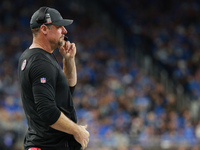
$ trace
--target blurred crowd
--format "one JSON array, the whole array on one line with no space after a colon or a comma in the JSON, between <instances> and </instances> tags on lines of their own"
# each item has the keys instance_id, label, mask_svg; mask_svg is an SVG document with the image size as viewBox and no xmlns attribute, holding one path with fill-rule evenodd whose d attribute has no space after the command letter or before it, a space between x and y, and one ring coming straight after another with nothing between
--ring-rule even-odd
<instances>
[{"instance_id":1,"label":"blurred crowd","mask_svg":"<svg viewBox=\"0 0 200 150\"><path fill-rule=\"evenodd\" d=\"M109 11L113 13L123 26L129 29L130 33L138 34L148 38L148 42L145 43L150 46L145 51L150 54L162 67L166 69L171 77L175 80L183 84L186 92L192 92L193 96L198 99L200 95L200 82L199 84L200 76L200 49L199 38L200 28L199 24L200 2L197 0L193 0L189 1L185 0L179 0L175 1L171 0L167 1L151 0L125 0L127 1L118 0L117 2L113 0L103 0L104 4L108 6L112 4L114 5ZM133 38L131 42L134 43Z\"/></svg>"},{"instance_id":2,"label":"blurred crowd","mask_svg":"<svg viewBox=\"0 0 200 150\"><path fill-rule=\"evenodd\" d=\"M63 0L53 1L53 0L37 2L33 0L3 0L0 4L0 96L0 146L1 150L22 150L22 144L27 125L20 98L20 92L17 73L18 61L20 54L32 43L32 35L29 26L30 17L35 10L44 5L58 9L65 18L75 19L71 26L67 27L69 40L75 42L77 47L77 54L76 58L78 77L78 83L74 95L74 102L77 112L79 124L88 124L88 129L90 132L90 140L87 150L144 150L154 147L153 149L170 149L189 150L199 150L200 138L200 121L192 119L190 111L186 109L179 109L177 106L177 96L173 93L167 93L164 86L152 76L148 75L140 68L136 62L126 51L123 46L117 46L113 39L112 35L107 34L100 24L91 20L85 7L76 1L70 0L67 3ZM200 55L199 34L200 30L199 25L200 3L194 0L188 1L182 1L136 0L102 0L99 7L103 7L107 5L111 6L107 13L115 16L121 26L130 34L125 41L132 45L137 44L134 40L131 35L136 34L147 36L150 42L141 44L148 44L149 49L145 49L146 53L150 54L159 64L168 71L172 79L180 83L185 87L185 91L191 94L193 99L199 101L200 91L200 65L199 67ZM61 65L62 57L56 49L55 54Z\"/></svg>"}]
</instances>

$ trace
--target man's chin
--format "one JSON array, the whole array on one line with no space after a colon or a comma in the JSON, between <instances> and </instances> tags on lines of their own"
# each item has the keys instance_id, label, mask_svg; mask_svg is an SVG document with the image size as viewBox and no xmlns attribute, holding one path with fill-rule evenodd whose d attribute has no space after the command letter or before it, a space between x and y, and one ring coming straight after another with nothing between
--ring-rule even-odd
<instances>
[{"instance_id":1,"label":"man's chin","mask_svg":"<svg viewBox=\"0 0 200 150\"><path fill-rule=\"evenodd\" d=\"M59 47L64 46L65 42L63 39L62 41L58 42L58 45Z\"/></svg>"}]
</instances>

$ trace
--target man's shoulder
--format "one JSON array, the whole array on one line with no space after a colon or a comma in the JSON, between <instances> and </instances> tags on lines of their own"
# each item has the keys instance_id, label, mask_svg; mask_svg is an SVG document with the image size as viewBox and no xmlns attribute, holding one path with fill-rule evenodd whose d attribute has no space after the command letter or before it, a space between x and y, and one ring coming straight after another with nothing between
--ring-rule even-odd
<instances>
[{"instance_id":1,"label":"man's shoulder","mask_svg":"<svg viewBox=\"0 0 200 150\"><path fill-rule=\"evenodd\" d=\"M38 48L34 48L32 49L26 49L22 54L19 60L26 60L24 59L29 60L33 60L31 61L36 60L47 60L51 61L52 58L50 53L49 53L42 49Z\"/></svg>"},{"instance_id":2,"label":"man's shoulder","mask_svg":"<svg viewBox=\"0 0 200 150\"><path fill-rule=\"evenodd\" d=\"M51 54L51 53L46 52L46 51L39 48L36 48L32 49L26 49L22 54L19 61L19 66L22 66L24 62L25 65L26 63L27 68L31 69L32 68L39 68L37 67L42 68L43 66L44 70L46 68L59 69L58 63L56 63L56 62L53 58Z\"/></svg>"},{"instance_id":3,"label":"man's shoulder","mask_svg":"<svg viewBox=\"0 0 200 150\"><path fill-rule=\"evenodd\" d=\"M21 58L28 58L36 54L39 54L37 55L44 53L43 51L45 51L39 48L34 48L32 49L27 49L22 53Z\"/></svg>"}]
</instances>

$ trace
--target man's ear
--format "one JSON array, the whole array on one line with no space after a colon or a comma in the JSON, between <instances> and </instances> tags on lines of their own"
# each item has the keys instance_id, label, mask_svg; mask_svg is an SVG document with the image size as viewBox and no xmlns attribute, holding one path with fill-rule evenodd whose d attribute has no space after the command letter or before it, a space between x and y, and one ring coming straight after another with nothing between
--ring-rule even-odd
<instances>
[{"instance_id":1,"label":"man's ear","mask_svg":"<svg viewBox=\"0 0 200 150\"><path fill-rule=\"evenodd\" d=\"M45 25L44 24L40 26L41 33L42 32L44 32L42 33L46 35L48 32L49 28Z\"/></svg>"}]
</instances>

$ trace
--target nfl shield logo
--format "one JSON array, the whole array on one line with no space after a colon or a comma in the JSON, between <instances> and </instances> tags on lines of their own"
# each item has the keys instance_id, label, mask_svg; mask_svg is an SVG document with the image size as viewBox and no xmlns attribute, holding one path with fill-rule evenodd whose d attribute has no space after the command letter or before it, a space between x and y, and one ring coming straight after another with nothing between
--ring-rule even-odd
<instances>
[{"instance_id":1,"label":"nfl shield logo","mask_svg":"<svg viewBox=\"0 0 200 150\"><path fill-rule=\"evenodd\" d=\"M41 78L40 81L42 83L46 83L46 78Z\"/></svg>"}]
</instances>

